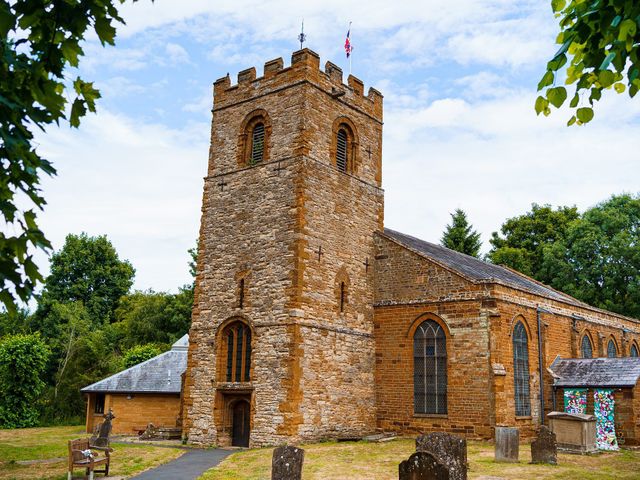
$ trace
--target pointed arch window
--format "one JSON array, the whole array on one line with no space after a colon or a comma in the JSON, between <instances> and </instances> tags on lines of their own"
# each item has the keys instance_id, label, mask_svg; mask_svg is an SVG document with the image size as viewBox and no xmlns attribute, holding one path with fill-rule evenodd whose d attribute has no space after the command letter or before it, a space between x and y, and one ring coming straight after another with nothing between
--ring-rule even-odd
<instances>
[{"instance_id":1,"label":"pointed arch window","mask_svg":"<svg viewBox=\"0 0 640 480\"><path fill-rule=\"evenodd\" d=\"M251 138L251 150L249 164L251 165L255 165L262 162L264 158L265 129L265 124L261 122L256 124L253 128Z\"/></svg>"},{"instance_id":2,"label":"pointed arch window","mask_svg":"<svg viewBox=\"0 0 640 480\"><path fill-rule=\"evenodd\" d=\"M516 325L514 329L512 338L513 346L514 384L516 416L527 416L531 415L530 402L529 365L527 332L522 322L520 320Z\"/></svg>"},{"instance_id":3,"label":"pointed arch window","mask_svg":"<svg viewBox=\"0 0 640 480\"><path fill-rule=\"evenodd\" d=\"M593 351L591 341L588 336L589 335L584 335L582 339L581 346L581 352L582 358L592 358L593 356Z\"/></svg>"},{"instance_id":4,"label":"pointed arch window","mask_svg":"<svg viewBox=\"0 0 640 480\"><path fill-rule=\"evenodd\" d=\"M337 134L336 151L336 165L338 170L344 173L346 173L348 169L348 149L349 145L348 136L347 132L345 128L340 128Z\"/></svg>"},{"instance_id":5,"label":"pointed arch window","mask_svg":"<svg viewBox=\"0 0 640 480\"><path fill-rule=\"evenodd\" d=\"M616 358L617 356L617 349L615 343L612 338L610 339L607 346L607 357L612 358Z\"/></svg>"},{"instance_id":6,"label":"pointed arch window","mask_svg":"<svg viewBox=\"0 0 640 480\"><path fill-rule=\"evenodd\" d=\"M421 414L447 414L447 357L445 332L439 324L432 320L427 320L419 325L414 335L414 412Z\"/></svg>"},{"instance_id":7,"label":"pointed arch window","mask_svg":"<svg viewBox=\"0 0 640 480\"><path fill-rule=\"evenodd\" d=\"M227 327L224 337L226 345L226 382L246 382L250 381L251 351L251 331L248 326L240 322L236 322Z\"/></svg>"},{"instance_id":8,"label":"pointed arch window","mask_svg":"<svg viewBox=\"0 0 640 480\"><path fill-rule=\"evenodd\" d=\"M639 356L639 352L637 347L634 343L631 347L630 354L631 357L637 357Z\"/></svg>"}]
</instances>

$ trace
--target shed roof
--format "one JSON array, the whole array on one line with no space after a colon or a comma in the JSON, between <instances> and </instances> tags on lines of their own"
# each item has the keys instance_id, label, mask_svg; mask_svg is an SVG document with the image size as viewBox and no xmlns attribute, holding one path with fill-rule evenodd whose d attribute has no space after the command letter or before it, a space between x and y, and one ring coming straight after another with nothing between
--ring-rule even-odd
<instances>
[{"instance_id":1,"label":"shed roof","mask_svg":"<svg viewBox=\"0 0 640 480\"><path fill-rule=\"evenodd\" d=\"M550 368L556 378L554 384L560 387L634 387L640 377L640 357L603 358L581 359L565 359L557 357Z\"/></svg>"},{"instance_id":2,"label":"shed roof","mask_svg":"<svg viewBox=\"0 0 640 480\"><path fill-rule=\"evenodd\" d=\"M181 375L186 370L187 360L188 333L172 345L172 349L148 360L90 385L82 389L82 393L164 393L179 394L181 390Z\"/></svg>"},{"instance_id":3,"label":"shed roof","mask_svg":"<svg viewBox=\"0 0 640 480\"><path fill-rule=\"evenodd\" d=\"M482 283L498 283L551 299L583 307L594 308L568 295L558 291L514 270L498 265L492 264L474 257L390 229L385 227L384 235L412 251L426 257L447 268L454 271L473 282Z\"/></svg>"}]
</instances>

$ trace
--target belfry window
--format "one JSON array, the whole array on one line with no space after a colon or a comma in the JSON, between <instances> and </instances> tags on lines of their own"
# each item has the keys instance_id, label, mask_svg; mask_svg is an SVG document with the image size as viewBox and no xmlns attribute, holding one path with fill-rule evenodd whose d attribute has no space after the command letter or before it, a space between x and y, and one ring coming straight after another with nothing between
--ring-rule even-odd
<instances>
[{"instance_id":1,"label":"belfry window","mask_svg":"<svg viewBox=\"0 0 640 480\"><path fill-rule=\"evenodd\" d=\"M336 165L338 170L342 172L347 172L348 160L348 136L346 131L343 127L337 132L336 153Z\"/></svg>"},{"instance_id":2,"label":"belfry window","mask_svg":"<svg viewBox=\"0 0 640 480\"><path fill-rule=\"evenodd\" d=\"M251 149L249 165L255 165L263 161L264 155L265 127L263 123L258 123L253 127L252 134Z\"/></svg>"},{"instance_id":3,"label":"belfry window","mask_svg":"<svg viewBox=\"0 0 640 480\"><path fill-rule=\"evenodd\" d=\"M631 357L637 357L639 356L639 352L637 347L634 343L631 347L630 354Z\"/></svg>"},{"instance_id":4,"label":"belfry window","mask_svg":"<svg viewBox=\"0 0 640 480\"><path fill-rule=\"evenodd\" d=\"M251 347L251 331L248 326L240 322L235 322L227 328L224 336L227 350L226 355L226 382L246 382L250 381Z\"/></svg>"},{"instance_id":5,"label":"belfry window","mask_svg":"<svg viewBox=\"0 0 640 480\"><path fill-rule=\"evenodd\" d=\"M581 350L582 358L592 358L593 356L593 351L591 342L588 336L584 335L582 339L581 346Z\"/></svg>"},{"instance_id":6,"label":"belfry window","mask_svg":"<svg viewBox=\"0 0 640 480\"><path fill-rule=\"evenodd\" d=\"M513 348L514 382L515 404L515 410L516 416L527 416L531 415L530 408L529 362L527 332L522 322L518 322L514 329L512 338Z\"/></svg>"},{"instance_id":7,"label":"belfry window","mask_svg":"<svg viewBox=\"0 0 640 480\"><path fill-rule=\"evenodd\" d=\"M447 414L447 360L445 332L439 324L432 320L427 320L419 325L414 335L414 412L420 414Z\"/></svg>"},{"instance_id":8,"label":"belfry window","mask_svg":"<svg viewBox=\"0 0 640 480\"><path fill-rule=\"evenodd\" d=\"M607 346L607 357L612 358L616 358L617 356L617 349L615 343L612 338L610 339Z\"/></svg>"}]
</instances>

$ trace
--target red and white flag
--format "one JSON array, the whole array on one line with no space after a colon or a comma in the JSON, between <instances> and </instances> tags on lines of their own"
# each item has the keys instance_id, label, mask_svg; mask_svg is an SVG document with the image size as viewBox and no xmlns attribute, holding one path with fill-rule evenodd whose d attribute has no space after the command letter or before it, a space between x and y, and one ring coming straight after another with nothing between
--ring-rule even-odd
<instances>
[{"instance_id":1,"label":"red and white flag","mask_svg":"<svg viewBox=\"0 0 640 480\"><path fill-rule=\"evenodd\" d=\"M349 58L352 52L353 48L353 47L350 40L350 31L351 21L349 27L349 28L347 33L344 47L346 53L346 57Z\"/></svg>"}]
</instances>

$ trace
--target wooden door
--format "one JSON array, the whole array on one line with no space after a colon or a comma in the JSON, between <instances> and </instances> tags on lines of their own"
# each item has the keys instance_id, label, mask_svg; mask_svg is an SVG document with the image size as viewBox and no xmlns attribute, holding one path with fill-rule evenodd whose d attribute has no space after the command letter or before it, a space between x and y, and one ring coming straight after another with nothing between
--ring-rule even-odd
<instances>
[{"instance_id":1,"label":"wooden door","mask_svg":"<svg viewBox=\"0 0 640 480\"><path fill-rule=\"evenodd\" d=\"M233 407L232 441L232 446L249 447L250 418L250 412L249 403L245 401L237 401Z\"/></svg>"}]
</instances>

